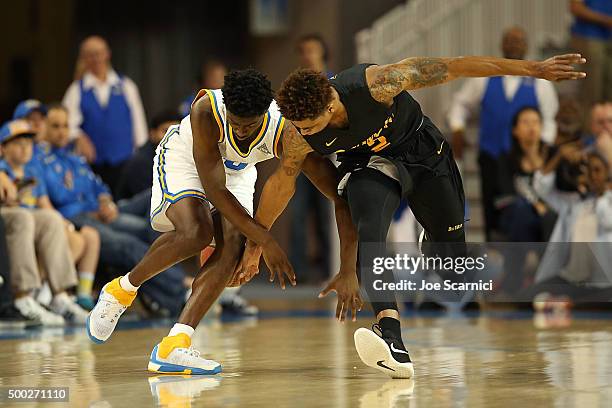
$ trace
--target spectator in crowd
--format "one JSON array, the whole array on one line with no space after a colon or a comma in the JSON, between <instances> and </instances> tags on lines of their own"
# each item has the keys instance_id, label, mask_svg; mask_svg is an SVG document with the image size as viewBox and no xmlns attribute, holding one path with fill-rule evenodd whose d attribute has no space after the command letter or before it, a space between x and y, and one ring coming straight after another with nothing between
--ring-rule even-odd
<instances>
[{"instance_id":1,"label":"spectator in crowd","mask_svg":"<svg viewBox=\"0 0 612 408\"><path fill-rule=\"evenodd\" d=\"M186 98L180 104L178 111L182 118L189 115L192 103L196 96L197 92L201 89L222 89L224 82L224 78L227 73L227 67L219 60L212 59L203 63L200 70L200 75L198 81L198 89L196 89Z\"/></svg>"},{"instance_id":2,"label":"spectator in crowd","mask_svg":"<svg viewBox=\"0 0 612 408\"><path fill-rule=\"evenodd\" d=\"M480 169L481 196L484 213L486 240L492 240L491 233L497 226L498 215L494 205L494 199L499 193L497 186L499 166L497 160L501 154L509 152L511 145L511 121L518 111L525 106L536 106L542 115L542 130L541 135L544 142L552 144L555 138L556 132L554 119L558 108L558 100L556 92L551 82L539 79L506 76L508 77L474 78L467 79L460 90L455 95L447 119L452 132L453 152L458 159L462 159L465 135L466 123L470 115L480 109L479 150L478 161ZM511 27L505 31L502 40L502 50L504 58L515 59L525 59L528 45L526 32L521 27Z\"/></svg>"},{"instance_id":3,"label":"spectator in crowd","mask_svg":"<svg viewBox=\"0 0 612 408\"><path fill-rule=\"evenodd\" d=\"M515 116L512 122L512 147L508 153L504 153L498 158L499 162L498 174L499 194L495 200L495 204L500 213L499 222L499 228L506 241L513 242L547 242L556 221L556 213L550 209L537 190L532 187L532 181L534 174L546 164L549 147L541 141L542 118L540 113L536 107L523 107ZM502 284L503 289L512 292L520 288L523 283L523 270L526 251L513 251L519 248L513 247L506 248L504 267L506 274L506 278Z\"/></svg>"},{"instance_id":4,"label":"spectator in crowd","mask_svg":"<svg viewBox=\"0 0 612 408\"><path fill-rule=\"evenodd\" d=\"M605 157L608 163L612 163L612 102L602 102L594 105L591 111L590 128L596 150Z\"/></svg>"},{"instance_id":5,"label":"spectator in crowd","mask_svg":"<svg viewBox=\"0 0 612 408\"><path fill-rule=\"evenodd\" d=\"M499 187L500 193L495 200L497 208L500 209L500 229L508 240L512 242L546 242L549 238L543 225L545 216L551 212L536 190L532 186L533 175L546 164L550 147L541 141L541 133L542 121L540 112L534 107L524 107L516 114L512 124L512 146L509 152L499 157Z\"/></svg>"},{"instance_id":6,"label":"spectator in crowd","mask_svg":"<svg viewBox=\"0 0 612 408\"><path fill-rule=\"evenodd\" d=\"M1 207L0 214L7 224L8 245L10 257L11 280L14 286L15 307L25 316L40 320L44 325L64 325L66 320L71 322L84 324L88 313L77 305L65 291L77 285L77 275L70 252L63 219L50 205L46 191L36 167L28 166L32 156L32 139L36 133L25 120L16 120L5 124L0 130L0 143L2 147L4 160L0 161L0 168L14 182L18 189L17 201ZM32 291L41 287L41 274L38 267L38 260L43 267L53 294L51 305L52 313L38 304L32 295Z\"/></svg>"},{"instance_id":7,"label":"spectator in crowd","mask_svg":"<svg viewBox=\"0 0 612 408\"><path fill-rule=\"evenodd\" d=\"M65 93L63 103L71 114L70 131L71 139L76 139L77 152L84 155L94 170L113 191L120 176L122 166L130 157L135 149L146 143L148 136L145 114L137 86L131 79L116 72L111 65L111 53L107 43L102 37L92 36L85 39L81 45L79 59L83 66L84 72L81 78L73 82Z\"/></svg>"},{"instance_id":8,"label":"spectator in crowd","mask_svg":"<svg viewBox=\"0 0 612 408\"><path fill-rule=\"evenodd\" d=\"M329 202L324 197L304 175L300 174L296 180L294 196L290 204L292 219L290 237L290 259L300 280L312 283L321 283L329 277L330 261L329 255L330 239L329 225L331 217L331 210ZM334 74L328 70L327 64L329 55L327 45L321 36L317 34L306 34L299 39L296 47L301 67L315 70L325 73L329 78ZM310 265L308 254L309 231L311 225L316 233L312 242L316 245L317 265L315 270ZM300 274L305 274L301 279Z\"/></svg>"},{"instance_id":9,"label":"spectator in crowd","mask_svg":"<svg viewBox=\"0 0 612 408\"><path fill-rule=\"evenodd\" d=\"M27 120L30 125L36 134L36 140L40 137L44 130L44 122L47 111L45 106L39 101L35 99L28 99L19 103L15 109L13 116L13 120L22 119Z\"/></svg>"},{"instance_id":10,"label":"spectator in crowd","mask_svg":"<svg viewBox=\"0 0 612 408\"><path fill-rule=\"evenodd\" d=\"M575 19L571 28L572 38L571 45L573 49L587 59L587 64L583 67L587 75L580 87L579 98L582 106L592 106L595 102L612 99L612 0L570 0L570 10Z\"/></svg>"},{"instance_id":11,"label":"spectator in crowd","mask_svg":"<svg viewBox=\"0 0 612 408\"><path fill-rule=\"evenodd\" d=\"M28 328L40 326L40 320L28 318L20 313L15 307L10 276L10 268L8 248L6 240L6 230L2 216L0 216L0 328ZM0 207L6 202L17 201L17 190L12 181L5 172L0 171Z\"/></svg>"},{"instance_id":12,"label":"spectator in crowd","mask_svg":"<svg viewBox=\"0 0 612 408\"><path fill-rule=\"evenodd\" d=\"M121 178L119 182L116 197L119 199L130 198L137 194L151 189L153 179L153 175L152 171L156 148L161 141L170 126L180 123L181 117L172 111L167 111L159 114L152 119L149 134L149 141L137 150L133 156L125 165L123 169Z\"/></svg>"},{"instance_id":13,"label":"spectator in crowd","mask_svg":"<svg viewBox=\"0 0 612 408\"><path fill-rule=\"evenodd\" d=\"M46 126L51 132L47 133L46 140L51 146L50 152L43 160L45 180L52 204L78 228L89 226L97 230L101 240L100 263L117 268L122 273L134 267L146 253L148 246L155 238L148 220L131 214L121 212L113 200L108 188L93 172L83 158L64 150L69 140L69 118L68 111L60 105L49 107ZM173 267L165 273L158 275L144 291L146 296L161 297L169 310L178 311L182 305L185 288L183 283L184 273L179 267Z\"/></svg>"},{"instance_id":14,"label":"spectator in crowd","mask_svg":"<svg viewBox=\"0 0 612 408\"><path fill-rule=\"evenodd\" d=\"M551 237L553 244L549 245L539 266L536 278L537 287L534 292L553 291L561 291L579 301L596 301L601 294L605 297L601 300L610 301L610 290L593 289L593 285L600 288L604 282L608 288L612 288L612 258L608 245L600 244L612 242L612 199L610 165L602 155L595 151L587 153L583 177L579 191L572 193L558 191L555 187L555 175L554 166L560 162L560 155L579 160L584 156L577 145L564 145L559 151L550 166L536 173L533 184L546 198L548 203L559 212L559 220Z\"/></svg>"}]
</instances>

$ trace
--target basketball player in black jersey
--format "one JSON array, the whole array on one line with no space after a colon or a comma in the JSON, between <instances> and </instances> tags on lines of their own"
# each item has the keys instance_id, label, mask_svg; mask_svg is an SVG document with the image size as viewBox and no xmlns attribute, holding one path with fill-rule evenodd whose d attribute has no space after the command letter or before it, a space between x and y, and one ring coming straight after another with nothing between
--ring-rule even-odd
<instances>
[{"instance_id":1,"label":"basketball player in black jersey","mask_svg":"<svg viewBox=\"0 0 612 408\"><path fill-rule=\"evenodd\" d=\"M585 78L585 74L574 69L573 65L587 62L578 54L567 54L538 62L485 57L430 58L410 58L388 65L361 64L344 71L329 80L319 72L303 69L295 71L285 80L277 94L277 101L284 116L294 124L312 150L326 155L336 153L340 164L339 169L344 176L338 187L348 201L354 223L358 229L362 282L370 298L377 322L374 326L379 333L362 328L355 332L356 349L364 363L394 377L405 378L413 376L412 363L402 341L397 303L391 293L384 299L372 290L371 259L363 257L362 248L368 242L369 252L385 255L385 241L392 217L402 197L406 198L413 213L424 229L427 243L422 249L425 255L460 256L465 253L464 211L465 203L462 181L449 145L439 130L421 110L420 105L408 94L410 90L438 85L463 77L486 77L507 75L528 76L554 81ZM337 317L342 321L349 308L354 313L359 308L360 300L355 276L338 273L320 295L334 291L338 293ZM253 259L242 259L247 272L242 272L241 281L248 280L255 271ZM245 255L260 259L249 242ZM263 196L259 207L266 207Z\"/></svg>"}]
</instances>

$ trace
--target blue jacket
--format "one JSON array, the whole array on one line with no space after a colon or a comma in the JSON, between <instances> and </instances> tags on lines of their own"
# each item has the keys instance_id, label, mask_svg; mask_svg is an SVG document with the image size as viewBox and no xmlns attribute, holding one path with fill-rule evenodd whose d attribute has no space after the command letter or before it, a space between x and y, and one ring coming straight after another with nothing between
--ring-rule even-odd
<instances>
[{"instance_id":1,"label":"blue jacket","mask_svg":"<svg viewBox=\"0 0 612 408\"><path fill-rule=\"evenodd\" d=\"M19 189L18 196L20 207L32 209L37 208L38 200L39 198L47 195L45 183L35 160L33 160L24 166L24 175L23 180L32 180L27 186ZM11 168L5 160L0 160L0 170L6 173L12 181L18 181Z\"/></svg>"},{"instance_id":2,"label":"blue jacket","mask_svg":"<svg viewBox=\"0 0 612 408\"><path fill-rule=\"evenodd\" d=\"M110 190L92 170L83 157L75 155L66 149L53 148L42 159L42 166L44 170L44 177L49 197L53 205L64 217L69 218L73 217L84 212L94 212L99 210L98 197L103 194L110 194Z\"/></svg>"}]
</instances>

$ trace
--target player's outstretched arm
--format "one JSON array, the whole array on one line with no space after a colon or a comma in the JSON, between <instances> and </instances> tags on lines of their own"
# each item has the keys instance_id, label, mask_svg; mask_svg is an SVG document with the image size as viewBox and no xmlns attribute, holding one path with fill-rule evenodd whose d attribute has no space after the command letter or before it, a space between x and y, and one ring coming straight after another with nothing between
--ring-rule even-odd
<instances>
[{"instance_id":1,"label":"player's outstretched arm","mask_svg":"<svg viewBox=\"0 0 612 408\"><path fill-rule=\"evenodd\" d=\"M253 219L226 187L225 170L217 144L219 131L214 121L211 104L209 98L201 98L193 105L191 113L191 122L193 137L193 154L199 176L208 198L222 215L234 225L249 239L261 245L264 259L270 270L276 273L294 277L293 269L288 260L286 255L268 231Z\"/></svg>"},{"instance_id":2,"label":"player's outstretched arm","mask_svg":"<svg viewBox=\"0 0 612 408\"><path fill-rule=\"evenodd\" d=\"M281 136L281 152L279 165L274 173L269 177L264 185L257 210L254 218L260 225L269 230L286 207L295 191L295 182L302 169L302 165L308 153L312 151L310 147L297 132L294 126L287 121ZM258 271L260 248L249 240L242 260L235 275L236 281L232 280L231 285L242 284L249 281ZM279 276L280 285L284 289L284 280ZM274 280L275 276L271 272L270 281ZM294 277L292 283L296 282Z\"/></svg>"},{"instance_id":3,"label":"player's outstretched arm","mask_svg":"<svg viewBox=\"0 0 612 408\"><path fill-rule=\"evenodd\" d=\"M337 189L339 174L336 168L329 159L323 157L313 152L308 155L303 165L303 172L324 196L333 202L334 206L337 228L340 240L340 254L341 262L339 271L320 293L318 297L323 297L332 292L336 292L338 298L336 312L336 316L340 321L344 321L347 314L351 312L353 321L356 320L357 311L361 309L363 303L360 292L356 266L357 262L358 232L352 220L348 203L338 195Z\"/></svg>"},{"instance_id":4,"label":"player's outstretched arm","mask_svg":"<svg viewBox=\"0 0 612 408\"><path fill-rule=\"evenodd\" d=\"M366 70L366 80L373 98L379 102L388 103L402 91L430 87L448 82L461 77L485 77L511 75L535 77L555 81L584 78L586 74L575 69L573 65L586 63L585 59L579 54L567 54L553 57L543 61L533 61L506 59L502 58L473 56L446 58L420 57L408 58L393 64L369 66Z\"/></svg>"}]
</instances>

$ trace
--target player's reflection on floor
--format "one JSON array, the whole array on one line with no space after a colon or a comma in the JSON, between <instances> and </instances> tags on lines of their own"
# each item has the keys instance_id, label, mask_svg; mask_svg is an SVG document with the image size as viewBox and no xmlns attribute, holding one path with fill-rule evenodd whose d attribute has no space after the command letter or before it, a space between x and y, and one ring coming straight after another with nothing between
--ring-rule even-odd
<instances>
[{"instance_id":1,"label":"player's reflection on floor","mask_svg":"<svg viewBox=\"0 0 612 408\"><path fill-rule=\"evenodd\" d=\"M192 402L199 397L204 392L218 387L221 383L221 379L217 377L182 375L159 375L157 376L149 377L148 380L151 392L159 407L184 408L191 407Z\"/></svg>"},{"instance_id":2,"label":"player's reflection on floor","mask_svg":"<svg viewBox=\"0 0 612 408\"><path fill-rule=\"evenodd\" d=\"M408 402L413 395L415 383L414 379L410 379L398 380L396 379L385 382L380 388L364 393L359 402L361 408L379 407L386 408L404 407L408 406Z\"/></svg>"}]
</instances>

